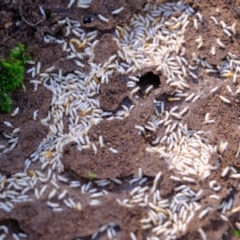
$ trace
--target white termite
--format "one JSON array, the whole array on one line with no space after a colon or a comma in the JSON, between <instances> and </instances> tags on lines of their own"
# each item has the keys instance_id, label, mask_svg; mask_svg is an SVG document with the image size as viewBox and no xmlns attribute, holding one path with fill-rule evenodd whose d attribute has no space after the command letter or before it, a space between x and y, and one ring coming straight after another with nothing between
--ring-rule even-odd
<instances>
[{"instance_id":1,"label":"white termite","mask_svg":"<svg viewBox=\"0 0 240 240\"><path fill-rule=\"evenodd\" d=\"M230 100L221 95L218 97L225 103L231 104L230 103L232 102Z\"/></svg>"},{"instance_id":2,"label":"white termite","mask_svg":"<svg viewBox=\"0 0 240 240\"><path fill-rule=\"evenodd\" d=\"M39 62L37 63L37 67L36 74L39 75L40 74L41 64L41 62Z\"/></svg>"},{"instance_id":3,"label":"white termite","mask_svg":"<svg viewBox=\"0 0 240 240\"><path fill-rule=\"evenodd\" d=\"M230 167L228 166L224 168L222 172L221 177L225 177L228 173L230 169Z\"/></svg>"},{"instance_id":4,"label":"white termite","mask_svg":"<svg viewBox=\"0 0 240 240\"><path fill-rule=\"evenodd\" d=\"M150 85L145 91L146 94L149 94L150 92L154 87L153 85Z\"/></svg>"},{"instance_id":5,"label":"white termite","mask_svg":"<svg viewBox=\"0 0 240 240\"><path fill-rule=\"evenodd\" d=\"M229 37L233 36L232 35L227 29L224 29L223 32Z\"/></svg>"},{"instance_id":6,"label":"white termite","mask_svg":"<svg viewBox=\"0 0 240 240\"><path fill-rule=\"evenodd\" d=\"M1 234L0 236L0 240L4 240L5 239L7 235L5 234Z\"/></svg>"},{"instance_id":7,"label":"white termite","mask_svg":"<svg viewBox=\"0 0 240 240\"><path fill-rule=\"evenodd\" d=\"M111 12L112 15L114 15L118 14L124 10L124 7L121 7Z\"/></svg>"},{"instance_id":8,"label":"white termite","mask_svg":"<svg viewBox=\"0 0 240 240\"><path fill-rule=\"evenodd\" d=\"M204 20L202 15L198 12L196 14L200 22L203 23L203 19Z\"/></svg>"},{"instance_id":9,"label":"white termite","mask_svg":"<svg viewBox=\"0 0 240 240\"><path fill-rule=\"evenodd\" d=\"M140 87L137 87L133 89L130 93L130 97L131 97L140 90Z\"/></svg>"},{"instance_id":10,"label":"white termite","mask_svg":"<svg viewBox=\"0 0 240 240\"><path fill-rule=\"evenodd\" d=\"M211 93L216 92L218 89L218 87L215 87L211 89L210 92Z\"/></svg>"},{"instance_id":11,"label":"white termite","mask_svg":"<svg viewBox=\"0 0 240 240\"><path fill-rule=\"evenodd\" d=\"M70 0L69 4L68 4L67 8L72 8L70 7L74 4L75 0Z\"/></svg>"},{"instance_id":12,"label":"white termite","mask_svg":"<svg viewBox=\"0 0 240 240\"><path fill-rule=\"evenodd\" d=\"M117 154L118 152L119 151L111 147L108 149L113 153Z\"/></svg>"},{"instance_id":13,"label":"white termite","mask_svg":"<svg viewBox=\"0 0 240 240\"><path fill-rule=\"evenodd\" d=\"M48 198L49 199L53 198L56 194L57 192L55 188L49 193Z\"/></svg>"},{"instance_id":14,"label":"white termite","mask_svg":"<svg viewBox=\"0 0 240 240\"><path fill-rule=\"evenodd\" d=\"M191 101L191 100L195 95L195 93L193 93L189 95L185 100L186 102Z\"/></svg>"},{"instance_id":15,"label":"white termite","mask_svg":"<svg viewBox=\"0 0 240 240\"><path fill-rule=\"evenodd\" d=\"M20 240L20 239L17 234L13 233L12 236L14 240Z\"/></svg>"},{"instance_id":16,"label":"white termite","mask_svg":"<svg viewBox=\"0 0 240 240\"><path fill-rule=\"evenodd\" d=\"M227 24L223 21L221 19L220 24L221 25L223 29L227 28Z\"/></svg>"},{"instance_id":17,"label":"white termite","mask_svg":"<svg viewBox=\"0 0 240 240\"><path fill-rule=\"evenodd\" d=\"M217 25L218 24L218 20L213 16L210 17L214 23L215 24Z\"/></svg>"},{"instance_id":18,"label":"white termite","mask_svg":"<svg viewBox=\"0 0 240 240\"><path fill-rule=\"evenodd\" d=\"M230 178L239 179L240 179L240 173L234 173L236 174L232 174L231 173Z\"/></svg>"},{"instance_id":19,"label":"white termite","mask_svg":"<svg viewBox=\"0 0 240 240\"><path fill-rule=\"evenodd\" d=\"M226 87L229 93L230 92L233 96L233 92L230 86L228 85L226 85Z\"/></svg>"},{"instance_id":20,"label":"white termite","mask_svg":"<svg viewBox=\"0 0 240 240\"><path fill-rule=\"evenodd\" d=\"M221 219L226 222L229 222L228 217L222 214L220 214Z\"/></svg>"},{"instance_id":21,"label":"white termite","mask_svg":"<svg viewBox=\"0 0 240 240\"><path fill-rule=\"evenodd\" d=\"M100 147L104 147L104 144L102 135L99 136L99 141Z\"/></svg>"},{"instance_id":22,"label":"white termite","mask_svg":"<svg viewBox=\"0 0 240 240\"><path fill-rule=\"evenodd\" d=\"M96 206L100 205L101 202L99 200L93 199L95 200L91 200L89 203L90 206Z\"/></svg>"},{"instance_id":23,"label":"white termite","mask_svg":"<svg viewBox=\"0 0 240 240\"><path fill-rule=\"evenodd\" d=\"M59 204L57 203L55 203L48 201L47 204L49 207L54 208L58 208L59 206Z\"/></svg>"},{"instance_id":24,"label":"white termite","mask_svg":"<svg viewBox=\"0 0 240 240\"><path fill-rule=\"evenodd\" d=\"M33 114L33 120L36 120L38 115L39 110L35 110Z\"/></svg>"},{"instance_id":25,"label":"white termite","mask_svg":"<svg viewBox=\"0 0 240 240\"><path fill-rule=\"evenodd\" d=\"M39 192L37 188L35 188L34 191L34 193L37 199L40 199Z\"/></svg>"},{"instance_id":26,"label":"white termite","mask_svg":"<svg viewBox=\"0 0 240 240\"><path fill-rule=\"evenodd\" d=\"M232 32L235 36L236 34L236 23L234 22L231 27Z\"/></svg>"},{"instance_id":27,"label":"white termite","mask_svg":"<svg viewBox=\"0 0 240 240\"><path fill-rule=\"evenodd\" d=\"M198 44L197 48L201 48L202 47L204 43L202 37L201 36L194 41L198 43Z\"/></svg>"},{"instance_id":28,"label":"white termite","mask_svg":"<svg viewBox=\"0 0 240 240\"><path fill-rule=\"evenodd\" d=\"M47 188L47 185L44 185L41 190L39 194L40 196L41 197L42 197Z\"/></svg>"},{"instance_id":29,"label":"white termite","mask_svg":"<svg viewBox=\"0 0 240 240\"><path fill-rule=\"evenodd\" d=\"M134 233L132 232L131 231L130 236L131 240L137 240L137 239Z\"/></svg>"},{"instance_id":30,"label":"white termite","mask_svg":"<svg viewBox=\"0 0 240 240\"><path fill-rule=\"evenodd\" d=\"M203 240L207 240L207 237L203 229L202 228L198 228L198 231L202 239Z\"/></svg>"},{"instance_id":31,"label":"white termite","mask_svg":"<svg viewBox=\"0 0 240 240\"><path fill-rule=\"evenodd\" d=\"M98 18L104 22L107 22L108 24L109 21L110 20L106 18L100 14L98 14Z\"/></svg>"},{"instance_id":32,"label":"white termite","mask_svg":"<svg viewBox=\"0 0 240 240\"><path fill-rule=\"evenodd\" d=\"M13 127L11 123L7 121L2 122L5 124L3 125L6 125L8 127Z\"/></svg>"},{"instance_id":33,"label":"white termite","mask_svg":"<svg viewBox=\"0 0 240 240\"><path fill-rule=\"evenodd\" d=\"M63 177L59 175L57 176L60 181L64 182L68 182L68 179Z\"/></svg>"},{"instance_id":34,"label":"white termite","mask_svg":"<svg viewBox=\"0 0 240 240\"><path fill-rule=\"evenodd\" d=\"M198 30L198 24L197 19L195 19L193 20L194 24L193 25L196 30Z\"/></svg>"},{"instance_id":35,"label":"white termite","mask_svg":"<svg viewBox=\"0 0 240 240\"><path fill-rule=\"evenodd\" d=\"M12 116L16 116L19 112L19 107L17 107L11 115Z\"/></svg>"},{"instance_id":36,"label":"white termite","mask_svg":"<svg viewBox=\"0 0 240 240\"><path fill-rule=\"evenodd\" d=\"M239 144L238 149L236 154L236 158L238 158L240 153L240 141Z\"/></svg>"},{"instance_id":37,"label":"white termite","mask_svg":"<svg viewBox=\"0 0 240 240\"><path fill-rule=\"evenodd\" d=\"M151 193L154 193L156 189L158 182L161 177L161 174L163 173L159 172L156 176L153 182L153 186L151 190Z\"/></svg>"},{"instance_id":38,"label":"white termite","mask_svg":"<svg viewBox=\"0 0 240 240\"><path fill-rule=\"evenodd\" d=\"M55 68L55 66L52 66L48 68L44 71L48 73L53 71Z\"/></svg>"},{"instance_id":39,"label":"white termite","mask_svg":"<svg viewBox=\"0 0 240 240\"><path fill-rule=\"evenodd\" d=\"M221 42L219 38L216 39L218 40L216 40L218 45L222 48L226 48L225 44Z\"/></svg>"},{"instance_id":40,"label":"white termite","mask_svg":"<svg viewBox=\"0 0 240 240\"><path fill-rule=\"evenodd\" d=\"M212 190L217 191L218 191L222 188L221 187L220 185L217 185L217 181L215 180L213 180L209 182L209 186Z\"/></svg>"},{"instance_id":41,"label":"white termite","mask_svg":"<svg viewBox=\"0 0 240 240\"><path fill-rule=\"evenodd\" d=\"M8 227L7 227L3 225L1 225L0 228L1 231L2 229L4 233L7 234L9 233Z\"/></svg>"},{"instance_id":42,"label":"white termite","mask_svg":"<svg viewBox=\"0 0 240 240\"><path fill-rule=\"evenodd\" d=\"M62 199L67 195L68 191L66 189L58 196L58 200L61 200Z\"/></svg>"}]
</instances>

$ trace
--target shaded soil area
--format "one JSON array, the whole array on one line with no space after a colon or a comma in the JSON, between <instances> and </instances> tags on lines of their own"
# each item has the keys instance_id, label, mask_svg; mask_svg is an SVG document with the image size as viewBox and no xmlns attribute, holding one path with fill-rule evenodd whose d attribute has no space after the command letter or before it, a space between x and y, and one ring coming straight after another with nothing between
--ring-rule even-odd
<instances>
[{"instance_id":1,"label":"shaded soil area","mask_svg":"<svg viewBox=\"0 0 240 240\"><path fill-rule=\"evenodd\" d=\"M219 239L232 239L229 235L233 234L232 233L228 231L229 227L227 223L223 221L217 213L210 213L207 218L203 220L198 223L196 220L191 222L189 227L191 227L192 231L181 237L179 240L190 239L192 239L201 240L202 238L198 230L201 227L204 231L210 240Z\"/></svg>"},{"instance_id":2,"label":"shaded soil area","mask_svg":"<svg viewBox=\"0 0 240 240\"><path fill-rule=\"evenodd\" d=\"M95 28L108 30L119 24L125 23L133 13L140 10L145 1L136 1L132 2L122 1L108 1L107 5L102 1L93 1L89 10L70 9L66 8L68 1L43 2L11 1L7 3L1 3L1 11L0 28L0 58L6 58L10 49L20 42L29 47L29 53L34 61L41 61L41 72L54 65L57 70L62 69L64 75L78 68L72 60L62 60L67 56L59 45L54 43L44 43L43 34L58 36L65 34L56 22L71 14L72 18L83 22L83 17L91 17L91 23L82 25L91 29ZM1 211L0 224L8 226L10 233L26 233L29 239L76 239L80 237L87 239L103 225L112 222L116 223L119 239L128 239L130 232L134 232L138 239L145 239L139 222L143 214L139 209L128 209L119 205L114 198L108 198L100 208L87 206L82 212L65 209L62 213L55 213L40 202L27 203L16 205L14 210L9 214ZM13 117L9 114L0 114L0 131L4 134L10 134L14 128L20 128L17 146L10 152L2 155L0 161L0 169L2 174L10 175L25 170L24 162L46 136L48 132L48 127L42 125L39 120L46 117L51 103L51 92L45 90L40 84L37 91L33 91L33 85L29 83L31 76L26 74L24 84L26 90L20 89L13 94L13 110L19 107L19 113ZM125 164L128 156L137 153L140 146L145 146L144 138L133 129L136 118L117 123L122 125L121 132L126 132L121 137L121 142L118 138L119 131L115 127L116 121L109 122L104 119L104 124L90 131L106 135L106 142L112 139L111 144L119 149L120 154L127 149L126 158L122 163L118 158L110 165L108 174L104 168L115 156L110 155L107 148L103 150L100 156L95 156L101 159L101 164L92 165L92 161L87 163L88 159L93 153L85 151L86 160L83 174L77 171L83 163L72 162L79 165L74 174L78 178L82 176L88 178L88 171L98 171L100 178L102 168L102 177L127 176L135 172L138 166L146 166L146 173L150 175L156 174L151 165L154 161L144 161L143 157L149 158L144 151L140 153L132 167ZM116 85L106 85L101 88L101 97L102 107L111 111L116 110L127 95L126 82L117 75L115 79ZM94 61L102 63L118 50L116 44L112 39L111 34L103 34L97 46ZM153 112L152 97L146 103L143 99L137 108L133 112L142 117L139 124L143 124ZM124 6L124 11L119 15L114 16L110 13L119 6ZM101 14L110 19L109 23L104 23L98 19L97 14ZM133 150L129 150L129 146L126 140L127 135L136 145ZM8 140L1 133L0 143L5 145ZM157 168L166 168L166 164L161 160ZM33 114L38 109L38 115L35 121L33 118ZM10 122L13 127L7 127L3 121ZM115 133L109 132L109 127L116 129ZM45 17L40 10L40 5L45 11ZM128 130L135 132L133 136L129 135ZM75 152L71 151L68 157L74 156ZM107 152L110 157L106 160L105 156ZM119 171L117 166L126 168ZM114 95L114 103L111 99ZM170 188L166 187L167 193ZM32 67L28 64L27 68Z\"/></svg>"},{"instance_id":3,"label":"shaded soil area","mask_svg":"<svg viewBox=\"0 0 240 240\"><path fill-rule=\"evenodd\" d=\"M65 209L63 213L55 213L48 207L40 203L22 203L16 206L14 210L9 215L2 211L0 214L0 223L13 222L19 227L12 228L11 231L16 232L16 231L28 233L29 239L63 239L66 240L87 237L83 239L91 239L91 235L97 231L102 226L111 223L115 223L118 230L119 239L127 239L131 232L136 232L139 239L144 239L143 233L140 229L140 224L138 220L142 214L140 209L128 209L119 205L117 202L110 199L106 199L101 206L95 207L87 206L81 211Z\"/></svg>"},{"instance_id":4,"label":"shaded soil area","mask_svg":"<svg viewBox=\"0 0 240 240\"><path fill-rule=\"evenodd\" d=\"M123 120L104 120L96 126L92 127L89 133L91 142L96 142L96 146L98 143L99 136L103 136L104 147L98 149L96 155L93 150L88 150L78 151L75 144L70 144L65 147L62 161L66 170L70 170L77 178L85 177L83 178L88 178L90 173L94 173L98 179L113 178L121 178L129 176L137 172L137 168L142 168L145 176L155 176L159 171L163 171L168 168L168 166L164 159L159 158L157 155L148 153L145 149L148 143L146 137L141 135L137 129L135 129L135 125L139 125L142 126L149 118L153 112L153 99L151 94L148 99L142 99L138 101L128 117ZM173 185L172 181L167 181L168 177L161 182L162 186L162 195L166 195L172 191ZM117 149L118 153L114 153L109 150L109 148Z\"/></svg>"},{"instance_id":5,"label":"shaded soil area","mask_svg":"<svg viewBox=\"0 0 240 240\"><path fill-rule=\"evenodd\" d=\"M186 53L186 58L190 60L192 57L192 53L196 53L201 58L205 60L209 63L215 66L225 59L229 51L230 52L235 54L238 56L240 56L238 45L240 28L239 24L236 24L236 28L237 34L229 37L224 33L223 28L220 22L223 21L226 25L231 26L239 21L239 9L236 5L238 1L223 1L219 2L213 1L209 2L205 1L198 1L188 0L185 2L191 4L193 8L199 11L204 17L203 23L199 20L198 16L194 16L198 23L198 27L197 31L194 27L193 22L189 23L189 28L193 34L187 34L185 38L186 42L186 46L188 50ZM195 40L199 37L202 37L203 41L203 47L197 48L198 44ZM221 47L216 43L218 38L225 46L225 48ZM214 46L216 50L216 54L211 54L210 51ZM218 22L216 25L211 18L212 16L216 18Z\"/></svg>"},{"instance_id":6,"label":"shaded soil area","mask_svg":"<svg viewBox=\"0 0 240 240\"><path fill-rule=\"evenodd\" d=\"M161 84L148 96L139 95L139 99L131 99L126 84L128 80L125 76L113 75L110 79L110 84L101 85L100 103L103 110L115 113L124 104L128 105L135 104L129 116L122 120L104 120L99 124L91 128L89 135L91 141L98 144L99 136L103 136L104 147L98 149L97 155L93 150L85 150L78 152L74 144L70 144L65 147L62 161L66 170L75 179L89 178L89 173L94 173L98 179L115 178L124 178L136 173L138 168L142 168L144 175L153 177L161 170L164 177L160 184L161 193L162 197L170 197L176 184L173 180L169 179L171 173L168 169L168 164L162 159L145 151L146 147L153 136L142 135L135 129L135 125L144 126L147 121L154 111L153 98L160 100L165 99L167 107L176 104L167 102L167 98L175 93L161 78ZM100 29L94 61L101 64L119 50L112 36L112 29L117 25L122 25L128 21L132 14L138 12L147 1L143 0L129 1L125 0L115 1L101 1L93 0L89 9L67 8L69 1L59 0L50 3L46 1L18 1L0 2L0 58L5 58L9 50L20 42L28 46L33 60L42 62L41 72L54 65L57 70L62 69L64 74L74 71L78 68L72 60L65 60L66 55L58 44L43 42L43 34L47 33L54 36L60 36L65 33L56 21L68 16L81 22L84 29ZM144 235L139 222L145 213L139 208L128 209L119 205L114 197L107 198L97 207L87 206L81 211L65 208L63 212L56 213L40 201L18 204L9 214L0 210L0 224L7 225L12 232L24 232L28 234L29 239L73 239L82 238L86 240L103 225L112 222L116 223L119 239L129 239L130 232L134 232L138 240L145 239ZM235 200L233 208L239 206L239 186L238 181L230 178L230 173L225 177L221 177L221 173L226 166L234 166L236 170L240 170L239 158L236 158L240 140L239 126L239 107L240 101L239 94L234 96L227 90L225 81L219 76L210 75L195 71L201 75L197 81L189 78L189 85L195 90L203 93L202 97L191 107L184 120L190 129L210 131L209 136L210 143L214 145L223 142L228 142L228 147L220 158L213 156L210 164L218 166L212 171L208 181L215 180L223 187L218 194L227 199L232 193ZM46 118L51 101L51 93L39 85L38 90L33 92L33 86L29 82L32 78L26 74L24 85L26 89L19 89L13 95L13 110L19 106L19 113L14 118L9 114L0 114L0 145L7 144L8 140L2 135L11 133L16 128L20 128L18 135L18 144L11 152L1 155L0 162L0 170L2 174L10 175L24 170L24 162L46 136L49 129L41 124L40 119ZM228 26L235 22L239 23L240 11L238 7L239 1L225 1L215 2L186 0L194 8L204 15L204 22L197 21L199 29L195 30L191 22L187 30L192 32L185 35L186 59L193 65L192 56L193 52L197 53L200 57L215 67L226 58L228 51L232 52L240 56L238 43L239 33L230 38L226 36L219 24L215 25L210 17L215 16L219 21L224 20ZM198 228L202 228L210 239L235 239L232 235L232 230L239 219L239 213L229 214L230 224L223 221L219 214L214 212L210 214L200 222L197 217L190 224L188 232L179 239L184 240L201 239ZM201 187L206 190L201 202L204 207L218 205L218 201L208 201L208 196L215 193L210 191L207 183L198 182L195 187ZM206 113L210 113L210 117L216 121L210 125L203 124ZM199 50L195 41L198 36L202 36L204 44ZM124 7L120 15L112 15L111 11ZM223 103L219 96L222 95L229 99L231 104ZM226 48L219 47L216 42L217 37L225 44ZM219 88L214 94L208 91L217 84ZM100 21L98 13L107 18L109 22ZM208 53L215 45L216 55ZM34 121L33 114L38 109L38 117ZM230 85L234 93L237 89L237 85ZM240 33L240 24L236 24L236 31ZM10 122L13 127L7 127L4 121ZM45 14L40 13L40 5L45 10ZM86 17L92 20L88 23L83 23ZM117 150L117 155L108 149L113 148ZM159 130L160 135L164 133Z\"/></svg>"},{"instance_id":7,"label":"shaded soil area","mask_svg":"<svg viewBox=\"0 0 240 240\"><path fill-rule=\"evenodd\" d=\"M238 184L236 180L230 178L230 176L233 172L229 171L229 172L225 177L221 177L223 170L228 166L232 166L238 170L239 170L239 157L236 157L237 152L238 152L240 137L238 129L239 129L239 104L238 95L234 96L228 92L226 88L226 84L223 83L217 92L211 94L207 97L201 100L199 100L197 104L193 106L189 113L191 117L186 119L186 122L191 129L199 129L209 131L209 136L208 138L211 144L218 145L218 151L222 152L221 151L220 144L227 142L228 144L227 148L222 154L222 158L216 157L212 159L212 164L218 167L214 170L212 170L209 180L215 180L223 187L221 191L226 194L228 190L235 190L239 189ZM210 128L207 124L202 124L205 120L205 115L210 112L210 118L214 119L214 123L208 124L212 126ZM224 102L219 98L220 94L231 100L230 104ZM234 86L231 86L233 90L236 90ZM235 195L234 197L236 200L237 198Z\"/></svg>"},{"instance_id":8,"label":"shaded soil area","mask_svg":"<svg viewBox=\"0 0 240 240\"><path fill-rule=\"evenodd\" d=\"M48 128L44 126L40 123L39 119L46 117L48 112L51 99L51 93L43 88L45 87L39 87L38 92L33 92L32 85L26 81L25 86L26 90L20 89L14 93L12 97L13 101L13 110L18 107L20 112L15 116L11 116L10 114L0 114L0 132L2 133L0 139L0 143L7 147L11 147L6 143L10 140L5 138L2 134L6 134L10 135L15 129L19 128L19 133L17 133L15 137L18 137L18 143L15 149L8 153L1 156L0 165L1 173L8 175L24 170L24 162L29 156L38 146L42 140L48 133ZM36 120L33 119L33 115L36 110L38 110L38 116ZM12 127L7 127L4 123L5 121L11 123Z\"/></svg>"},{"instance_id":9,"label":"shaded soil area","mask_svg":"<svg viewBox=\"0 0 240 240\"><path fill-rule=\"evenodd\" d=\"M128 90L126 84L126 80L125 82L126 76L114 75L110 77L111 86L108 84L103 84L101 87L100 101L101 107L104 111L108 111L113 112L117 110L117 108L120 108L122 104L125 105L123 101L128 99ZM132 104L131 103L130 98L128 101L128 105Z\"/></svg>"}]
</instances>

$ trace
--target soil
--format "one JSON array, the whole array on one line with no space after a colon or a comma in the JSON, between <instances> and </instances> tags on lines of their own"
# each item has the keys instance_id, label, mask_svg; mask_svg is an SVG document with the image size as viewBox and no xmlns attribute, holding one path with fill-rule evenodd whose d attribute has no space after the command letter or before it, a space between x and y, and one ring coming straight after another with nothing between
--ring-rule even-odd
<instances>
[{"instance_id":1,"label":"soil","mask_svg":"<svg viewBox=\"0 0 240 240\"><path fill-rule=\"evenodd\" d=\"M167 162L155 154L145 151L157 134L163 137L163 129L158 129L155 135L150 132L141 135L134 125L144 126L154 112L153 98L164 101L167 109L178 104L166 101L175 93L166 83L166 79L158 74L159 82L148 96L143 94L149 83L140 84L139 98L132 98L126 83L129 79L125 76L114 73L109 79L109 84L102 84L99 97L101 109L115 114L123 105L129 108L133 104L131 114L122 120L117 119L110 121L106 118L90 129L89 138L92 142L97 142L100 136L103 136L104 146L95 153L92 149L77 150L76 144L70 143L65 146L62 160L65 170L63 175L74 181L78 180L83 183L89 180L119 179L124 183L120 186L111 184L104 188L110 193L103 197L99 206L89 206L83 194L69 189L69 195L74 199L80 197L83 202L81 211L64 206L62 212L54 212L45 203L48 198L16 204L11 212L6 212L0 209L0 224L8 227L10 233L6 239L12 239L11 233L26 233L29 239L81 239L88 240L103 225L114 221L118 239L129 239L130 232L134 232L138 240L146 239L146 232L141 227L140 220L147 215L144 208L127 208L117 203L116 198L124 199L133 187L128 184L129 180L142 168L144 176L148 177L145 186L150 186L154 177L161 170L163 178L159 185L162 198L171 198L178 183L169 178L172 174ZM5 59L10 49L20 42L30 48L29 53L34 61L42 63L41 72L54 65L56 69L62 69L64 75L79 69L72 59L65 60L66 55L59 44L43 42L43 35L48 33L53 36L60 36L65 34L56 22L66 17L80 21L83 28L88 30L99 29L94 62L103 63L120 49L113 38L114 27L126 24L132 15L139 12L148 0L92 1L88 9L80 9L76 7L67 8L69 0L39 1L1 0L0 5L0 59ZM209 206L216 207L232 196L234 209L240 205L240 196L239 181L230 177L230 172L224 177L220 176L226 166L233 166L238 173L240 169L239 158L236 158L240 140L240 93L233 95L227 89L228 84L235 93L239 86L216 73L207 73L200 70L192 71L198 78L188 77L189 87L202 96L192 105L182 121L190 129L207 131L210 144L219 146L220 142L228 142L228 147L220 158L218 154L211 156L211 165L218 166L211 171L208 182L197 181L193 188L201 188L205 190L200 202L203 208ZM9 134L16 128L20 128L17 148L0 156L0 172L8 177L25 169L25 161L38 147L49 131L48 127L43 125L40 120L47 117L53 95L40 84L36 92L30 82L33 78L26 73L23 87L12 94L13 109L19 107L19 113L14 117L9 114L0 113L0 145L7 143L8 139L4 138L3 134ZM240 10L238 0L204 1L185 0L204 16L204 23L198 23L199 29L195 30L191 21L187 28L188 34L185 34L186 60L193 66L192 54L195 53L215 67L225 60L229 51L239 56ZM200 221L198 217L199 211L187 228L187 232L177 238L183 240L202 239L197 229L202 228L209 239L238 239L232 234L236 222L240 221L240 212L227 214L229 222L223 221L218 211L213 211ZM213 24L211 15L231 26L235 21L237 34L229 38L223 32L221 26ZM218 192L219 200L207 198L215 191L209 190L209 182L215 179L222 189ZM216 46L216 56L209 53L215 42L217 37L227 46L223 48ZM196 37L203 37L204 47L197 48ZM143 69L141 75L150 73L151 77L157 73L152 69ZM207 112L215 123L203 124ZM123 6L122 14L112 15L112 11ZM99 20L98 13L108 18L109 22ZM225 96L231 103L223 103L219 96ZM84 24L84 17L91 18L91 23ZM44 17L38 9L41 5L45 11ZM100 233L97 239L106 239L106 235ZM33 114L38 109L38 117L34 121ZM210 93L210 89L219 86L216 92ZM118 150L118 154L111 152L110 147ZM7 127L4 121L10 122L13 127ZM37 162L33 169L42 168ZM86 74L89 70L87 66L83 70ZM148 1L161 3L167 1ZM185 107L185 102L181 102L181 106ZM35 195L31 190L30 195Z\"/></svg>"},{"instance_id":2,"label":"soil","mask_svg":"<svg viewBox=\"0 0 240 240\"><path fill-rule=\"evenodd\" d=\"M130 210L120 206L117 202L110 198L109 199L105 199L104 204L100 207L87 207L80 212L76 210L74 211L65 209L64 213L53 213L46 205L39 203L35 203L19 204L11 213L8 217L4 212L1 216L1 223L7 222L10 226L12 228L10 223L17 219L19 225L17 231L22 232L23 228L26 233L27 231L29 239L75 239L84 237L86 239L90 239L91 235L101 226L110 222L114 222L120 234L120 239L127 239L131 231L138 231L138 235L142 240L142 232L138 230L140 228L138 220L141 216L141 211L138 209L130 209ZM109 211L105 211L108 208L116 210L110 215ZM122 229L126 229L126 231L121 231ZM131 227L128 227L130 223Z\"/></svg>"}]
</instances>

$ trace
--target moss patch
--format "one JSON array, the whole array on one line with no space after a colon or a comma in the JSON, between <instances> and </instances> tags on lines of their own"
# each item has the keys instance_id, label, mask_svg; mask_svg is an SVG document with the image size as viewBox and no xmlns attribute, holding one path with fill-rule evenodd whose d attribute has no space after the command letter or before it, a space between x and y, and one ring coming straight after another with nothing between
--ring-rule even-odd
<instances>
[{"instance_id":1,"label":"moss patch","mask_svg":"<svg viewBox=\"0 0 240 240\"><path fill-rule=\"evenodd\" d=\"M11 110L11 93L15 90L22 84L24 76L25 66L26 63L30 58L27 53L27 50L25 46L21 44L18 44L16 48L10 50L9 58L5 60L0 60L0 110L3 112L9 113Z\"/></svg>"}]
</instances>

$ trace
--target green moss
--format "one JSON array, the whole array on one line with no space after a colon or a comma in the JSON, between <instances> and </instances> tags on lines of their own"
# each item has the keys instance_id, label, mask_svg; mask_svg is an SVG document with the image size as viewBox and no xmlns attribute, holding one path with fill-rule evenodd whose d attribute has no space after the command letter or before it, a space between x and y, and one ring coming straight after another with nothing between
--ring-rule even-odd
<instances>
[{"instance_id":1,"label":"green moss","mask_svg":"<svg viewBox=\"0 0 240 240\"><path fill-rule=\"evenodd\" d=\"M233 235L240 238L240 230L236 229L233 231Z\"/></svg>"},{"instance_id":2,"label":"green moss","mask_svg":"<svg viewBox=\"0 0 240 240\"><path fill-rule=\"evenodd\" d=\"M6 112L10 112L11 110L11 102L10 98L7 94L3 93L1 93L0 97L1 101L0 105L1 109L1 111Z\"/></svg>"},{"instance_id":3,"label":"green moss","mask_svg":"<svg viewBox=\"0 0 240 240\"><path fill-rule=\"evenodd\" d=\"M9 58L6 60L0 60L0 109L1 111L9 113L11 110L11 101L10 97L12 92L15 90L22 84L24 76L25 66L26 62L30 59L28 55L27 54L27 50L22 44L18 44L16 48L10 50Z\"/></svg>"},{"instance_id":4,"label":"green moss","mask_svg":"<svg viewBox=\"0 0 240 240\"><path fill-rule=\"evenodd\" d=\"M97 176L95 173L91 172L89 172L88 175L89 179L93 179L98 177Z\"/></svg>"},{"instance_id":5,"label":"green moss","mask_svg":"<svg viewBox=\"0 0 240 240\"><path fill-rule=\"evenodd\" d=\"M12 61L19 60L22 64L26 64L30 59L30 58L27 53L27 49L28 50L24 45L20 44L18 44L17 47L11 50L10 51L10 60L14 60Z\"/></svg>"}]
</instances>

